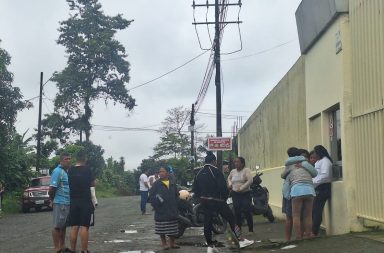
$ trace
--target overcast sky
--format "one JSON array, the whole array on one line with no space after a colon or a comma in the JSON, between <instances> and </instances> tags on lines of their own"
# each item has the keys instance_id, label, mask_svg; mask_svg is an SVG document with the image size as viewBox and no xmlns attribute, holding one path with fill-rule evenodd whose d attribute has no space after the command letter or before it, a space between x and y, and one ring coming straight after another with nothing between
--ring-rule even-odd
<instances>
[{"instance_id":1,"label":"overcast sky","mask_svg":"<svg viewBox=\"0 0 384 253\"><path fill-rule=\"evenodd\" d=\"M243 50L234 54L222 56L222 67L224 83L222 113L229 116L223 118L223 136L229 136L237 116L244 116L243 124L265 97L297 60L300 54L295 17L295 12L301 0L243 0L240 15L240 25ZM131 66L131 80L127 85L128 90L159 76L181 65L203 52L199 45L193 22L192 0L99 0L106 15L123 14L124 18L136 20L127 29L118 32L117 39L125 46ZM8 51L12 58L9 70L14 73L14 86L20 87L25 99L38 96L40 72L44 72L44 80L48 79L54 71L61 71L66 65L64 48L56 43L58 36L59 21L66 20L69 16L69 8L65 0L0 0L0 47ZM166 116L167 110L178 106L190 107L197 97L207 65L209 54L204 55L180 69L154 82L131 91L131 95L136 99L138 106L130 113L123 110L122 106L105 105L102 101L94 106L94 116L91 122L96 125L118 126L157 129ZM159 140L159 134L151 131L105 131L95 128L91 136L92 142L102 145L105 150L105 157L113 156L116 160L121 156L125 157L127 170L136 168L142 160L153 154L153 148ZM34 99L34 109L26 110L19 114L16 126L20 134L29 129L29 136L37 126L38 100ZM237 25L228 25L225 29L222 47L222 53L234 51L241 47ZM213 79L200 110L203 113L215 113L215 87ZM214 115L198 114L201 123L206 125L205 132L216 131ZM211 47L207 26L199 26L197 30L203 47ZM55 83L47 82L44 92L48 98L54 98L56 92ZM196 21L204 22L207 8L198 8L195 13ZM228 22L237 19L239 7L231 7L227 17ZM49 99L45 99L43 105L43 113L53 112L53 104ZM214 20L214 7L208 9L208 19ZM212 26L209 33L214 37L214 31ZM196 0L196 3L205 3L206 0Z\"/></svg>"}]
</instances>

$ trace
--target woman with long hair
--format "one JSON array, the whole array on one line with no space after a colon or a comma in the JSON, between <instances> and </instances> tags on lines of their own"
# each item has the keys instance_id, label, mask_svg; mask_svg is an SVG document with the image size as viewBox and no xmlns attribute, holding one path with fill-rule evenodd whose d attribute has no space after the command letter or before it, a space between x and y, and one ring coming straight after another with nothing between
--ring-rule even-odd
<instances>
[{"instance_id":1,"label":"woman with long hair","mask_svg":"<svg viewBox=\"0 0 384 253\"><path fill-rule=\"evenodd\" d=\"M318 236L320 228L322 221L322 215L324 207L326 202L331 196L331 184L333 176L332 173L332 168L333 162L327 150L321 145L314 146L314 151L317 156L319 160L317 160L315 164L315 168L318 172L317 176L313 180L315 188L316 196L314 200L312 216L313 219L312 232L314 236Z\"/></svg>"}]
</instances>

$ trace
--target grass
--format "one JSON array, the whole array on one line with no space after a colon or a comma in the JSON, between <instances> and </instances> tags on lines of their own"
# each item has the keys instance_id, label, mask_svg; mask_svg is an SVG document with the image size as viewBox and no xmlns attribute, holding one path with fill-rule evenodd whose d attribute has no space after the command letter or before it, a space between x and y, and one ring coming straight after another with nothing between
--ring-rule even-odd
<instances>
[{"instance_id":1,"label":"grass","mask_svg":"<svg viewBox=\"0 0 384 253\"><path fill-rule=\"evenodd\" d=\"M4 197L2 207L2 212L6 214L15 213L20 213L21 211L21 197L20 192L8 192L4 194Z\"/></svg>"},{"instance_id":2,"label":"grass","mask_svg":"<svg viewBox=\"0 0 384 253\"><path fill-rule=\"evenodd\" d=\"M105 198L114 197L118 196L117 190L116 189L104 184L100 182L96 184L96 194L97 198Z\"/></svg>"}]
</instances>

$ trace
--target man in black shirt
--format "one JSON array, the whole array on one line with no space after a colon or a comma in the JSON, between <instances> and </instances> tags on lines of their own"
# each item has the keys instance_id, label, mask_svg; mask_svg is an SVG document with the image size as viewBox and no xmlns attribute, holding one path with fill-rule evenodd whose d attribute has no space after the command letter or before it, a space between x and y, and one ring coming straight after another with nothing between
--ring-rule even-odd
<instances>
[{"instance_id":1,"label":"man in black shirt","mask_svg":"<svg viewBox=\"0 0 384 253\"><path fill-rule=\"evenodd\" d=\"M81 253L89 253L88 248L89 226L93 225L94 221L94 206L93 206L90 188L95 186L95 179L92 172L88 166L86 166L86 155L84 151L80 151L76 157L77 160L76 165L71 167L68 172L70 191L70 217L71 233L70 237L71 241L71 251L76 252L77 237L80 231L81 247Z\"/></svg>"},{"instance_id":2,"label":"man in black shirt","mask_svg":"<svg viewBox=\"0 0 384 253\"><path fill-rule=\"evenodd\" d=\"M229 192L226 181L223 174L216 166L216 156L209 150L205 159L205 164L195 177L192 189L196 197L200 198L201 204L204 209L204 234L208 246L207 253L214 253L219 251L215 247L215 243L212 239L212 223L213 215L216 213L220 214L229 224L233 233L232 234L234 238L239 244L238 246L242 248L248 246L254 242L250 241L242 237L240 229L236 224L234 215L226 202L229 195Z\"/></svg>"}]
</instances>

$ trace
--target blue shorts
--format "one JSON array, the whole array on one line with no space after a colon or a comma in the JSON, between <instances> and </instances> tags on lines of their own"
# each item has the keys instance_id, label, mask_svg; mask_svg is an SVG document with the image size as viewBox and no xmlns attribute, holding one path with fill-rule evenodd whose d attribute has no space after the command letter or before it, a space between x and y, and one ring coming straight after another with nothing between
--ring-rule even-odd
<instances>
[{"instance_id":1,"label":"blue shorts","mask_svg":"<svg viewBox=\"0 0 384 253\"><path fill-rule=\"evenodd\" d=\"M298 184L294 184L291 188L291 194L290 192L291 198L303 196L309 195L316 196L316 194L313 185L309 184L299 183Z\"/></svg>"},{"instance_id":2,"label":"blue shorts","mask_svg":"<svg viewBox=\"0 0 384 253\"><path fill-rule=\"evenodd\" d=\"M282 209L282 213L285 213L287 217L292 217L292 204L291 199L289 199L283 198Z\"/></svg>"}]
</instances>

